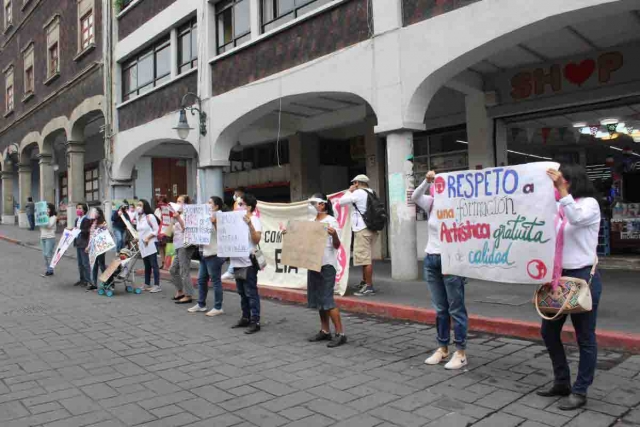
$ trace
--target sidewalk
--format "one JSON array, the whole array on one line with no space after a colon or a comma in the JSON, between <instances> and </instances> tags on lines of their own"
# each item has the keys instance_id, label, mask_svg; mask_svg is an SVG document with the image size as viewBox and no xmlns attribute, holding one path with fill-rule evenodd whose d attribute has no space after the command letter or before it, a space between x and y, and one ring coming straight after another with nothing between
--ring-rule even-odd
<instances>
[{"instance_id":1,"label":"sidewalk","mask_svg":"<svg viewBox=\"0 0 640 427\"><path fill-rule=\"evenodd\" d=\"M540 321L531 304L534 286L470 280L466 289L466 302L470 317L470 330L531 339L540 339L539 330ZM601 272L604 289L598 316L599 342L601 346L640 352L640 329L636 320L640 317L640 269L636 270L637 259L629 258L622 261L613 257L611 262L603 259ZM337 297L337 303L344 310L390 318L431 324L435 323L435 314L430 305L428 292L425 281L398 282L391 279L390 261L375 262L374 278L377 294L371 297L359 298L351 296ZM0 226L0 239L27 246L39 247L39 233L10 226ZM261 297L299 304L307 304L305 291L292 290L261 286ZM355 286L360 282L361 268L351 267L349 286ZM227 291L235 291L235 283L227 282L223 284ZM573 336L571 324L567 322L567 337ZM75 251L69 250L66 255L75 258ZM162 271L163 280L169 279L168 272ZM195 286L197 272L193 271L193 281Z\"/></svg>"}]
</instances>

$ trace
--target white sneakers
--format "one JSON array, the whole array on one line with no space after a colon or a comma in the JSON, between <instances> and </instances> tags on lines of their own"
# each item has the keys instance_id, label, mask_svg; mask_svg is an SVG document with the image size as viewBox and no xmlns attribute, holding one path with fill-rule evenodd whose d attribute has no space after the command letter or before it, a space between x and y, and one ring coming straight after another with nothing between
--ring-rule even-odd
<instances>
[{"instance_id":1,"label":"white sneakers","mask_svg":"<svg viewBox=\"0 0 640 427\"><path fill-rule=\"evenodd\" d=\"M159 286L155 285L148 291L151 293L157 293L162 292L162 288Z\"/></svg>"},{"instance_id":2,"label":"white sneakers","mask_svg":"<svg viewBox=\"0 0 640 427\"><path fill-rule=\"evenodd\" d=\"M224 314L224 310L222 309L215 309L215 308L206 313L206 316L212 317Z\"/></svg>"},{"instance_id":3,"label":"white sneakers","mask_svg":"<svg viewBox=\"0 0 640 427\"><path fill-rule=\"evenodd\" d=\"M150 291L154 288L152 286L148 285L144 285L142 288L143 291Z\"/></svg>"},{"instance_id":4,"label":"white sneakers","mask_svg":"<svg viewBox=\"0 0 640 427\"><path fill-rule=\"evenodd\" d=\"M192 307L187 310L189 313L193 313L206 312L208 308L204 307L200 307L199 304L196 304L196 305Z\"/></svg>"},{"instance_id":5,"label":"white sneakers","mask_svg":"<svg viewBox=\"0 0 640 427\"><path fill-rule=\"evenodd\" d=\"M458 351L456 351L453 356L449 362L444 365L445 369L450 370L458 370L462 368L468 364L466 354ZM438 365L449 357L449 353L442 348L438 348L430 357L425 360L425 364L430 365Z\"/></svg>"},{"instance_id":6,"label":"white sneakers","mask_svg":"<svg viewBox=\"0 0 640 427\"><path fill-rule=\"evenodd\" d=\"M230 273L227 271L221 276L221 280L230 280L234 279L234 275Z\"/></svg>"}]
</instances>

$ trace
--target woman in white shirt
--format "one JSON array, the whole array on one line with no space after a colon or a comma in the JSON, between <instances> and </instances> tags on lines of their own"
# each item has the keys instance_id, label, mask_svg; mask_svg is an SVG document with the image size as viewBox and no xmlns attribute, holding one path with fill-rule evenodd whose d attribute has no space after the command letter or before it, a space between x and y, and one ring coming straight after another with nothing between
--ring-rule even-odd
<instances>
[{"instance_id":1,"label":"woman in white shirt","mask_svg":"<svg viewBox=\"0 0 640 427\"><path fill-rule=\"evenodd\" d=\"M143 289L154 293L161 292L159 277L159 269L157 255L157 248L156 244L159 231L159 226L156 218L147 200L140 200L136 206L136 228L138 233L140 253L145 267L145 284ZM152 271L154 278L154 286L150 285Z\"/></svg>"},{"instance_id":2,"label":"woman in white shirt","mask_svg":"<svg viewBox=\"0 0 640 427\"><path fill-rule=\"evenodd\" d=\"M172 280L176 289L176 293L173 299L176 304L188 304L193 302L193 287L190 274L191 260L193 254L197 247L195 246L185 246L184 241L184 235L185 223L182 217L183 213L183 206L186 204L191 204L191 198L187 195L182 195L177 198L178 209L174 210L173 217L173 243L176 254L174 257L170 270Z\"/></svg>"},{"instance_id":3,"label":"woman in white shirt","mask_svg":"<svg viewBox=\"0 0 640 427\"><path fill-rule=\"evenodd\" d=\"M554 183L559 201L561 225L559 231L565 239L561 253L562 276L581 278L589 282L592 268L597 259L597 249L601 215L594 187L582 166L564 163L558 171L550 169L547 173ZM554 386L537 394L546 397L569 396L558 408L562 410L572 410L585 406L588 387L593 383L597 360L596 325L597 314L602 288L600 276L596 270L591 282L592 311L571 315L580 354L577 378L572 388L570 371L561 337L562 329L567 317L563 315L557 320L552 321L542 320L541 333L550 356L554 372Z\"/></svg>"},{"instance_id":4,"label":"woman in white shirt","mask_svg":"<svg viewBox=\"0 0 640 427\"><path fill-rule=\"evenodd\" d=\"M57 221L57 213L55 207L52 203L47 203L47 213L49 217L48 224L40 227L41 237L40 241L46 267L46 272L41 276L46 277L54 275L53 269L50 266L54 252L55 246L55 236Z\"/></svg>"},{"instance_id":5,"label":"woman in white shirt","mask_svg":"<svg viewBox=\"0 0 640 427\"><path fill-rule=\"evenodd\" d=\"M424 261L424 277L427 282L431 297L432 304L436 312L436 324L438 349L424 362L429 365L438 365L449 357L449 351L451 322L453 318L454 330L454 343L456 347L456 351L450 361L445 365L445 369L452 370L460 369L468 364L466 354L468 319L464 296L465 292L466 279L459 276L442 274L441 253L439 230L439 223L436 216L432 214L434 199L431 187L436 175L434 171L429 171L424 182L413 192L411 199L428 214L428 243L425 250L426 254Z\"/></svg>"},{"instance_id":6,"label":"woman in white shirt","mask_svg":"<svg viewBox=\"0 0 640 427\"><path fill-rule=\"evenodd\" d=\"M333 207L325 194L317 193L309 200L310 210L316 215L313 220L327 225L327 238L320 272L308 271L307 287L308 307L319 310L321 325L321 330L307 341L311 342L330 341L327 346L331 348L341 346L347 342L347 338L344 334L339 310L334 302L334 289L336 281L337 267L337 252L341 244L339 237L339 225L334 216ZM330 319L333 323L335 328L335 336L331 336Z\"/></svg>"}]
</instances>

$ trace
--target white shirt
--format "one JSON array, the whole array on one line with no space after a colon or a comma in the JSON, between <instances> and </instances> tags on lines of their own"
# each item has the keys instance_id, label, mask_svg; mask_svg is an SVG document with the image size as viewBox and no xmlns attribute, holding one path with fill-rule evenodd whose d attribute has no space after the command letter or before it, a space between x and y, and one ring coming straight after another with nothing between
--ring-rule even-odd
<instances>
[{"instance_id":1,"label":"white shirt","mask_svg":"<svg viewBox=\"0 0 640 427\"><path fill-rule=\"evenodd\" d=\"M173 224L173 241L174 249L179 249L184 247L184 230L182 226L175 216L173 219L174 223Z\"/></svg>"},{"instance_id":2,"label":"white shirt","mask_svg":"<svg viewBox=\"0 0 640 427\"><path fill-rule=\"evenodd\" d=\"M322 260L322 266L326 265L330 265L337 269L337 249L334 248L333 242L333 238L330 234L328 237L327 235L327 240ZM319 222L323 223L328 224L328 226L335 229L339 235L340 231L338 221L332 216L328 215Z\"/></svg>"},{"instance_id":3,"label":"white shirt","mask_svg":"<svg viewBox=\"0 0 640 427\"><path fill-rule=\"evenodd\" d=\"M428 254L441 254L441 244L439 234L439 226L437 216L432 214L432 210L434 201L434 197L430 195L426 195L431 185L431 184L424 180L419 187L415 189L411 197L412 201L427 213L428 217L428 242L425 251Z\"/></svg>"},{"instance_id":4,"label":"white shirt","mask_svg":"<svg viewBox=\"0 0 640 427\"><path fill-rule=\"evenodd\" d=\"M54 215L55 216L50 216L48 221L48 225L40 227L41 235L41 239L48 239L55 238L56 225L57 221L57 217Z\"/></svg>"},{"instance_id":5,"label":"white shirt","mask_svg":"<svg viewBox=\"0 0 640 427\"><path fill-rule=\"evenodd\" d=\"M156 219L154 215L139 215L137 219L137 226L136 226L139 236L139 242L140 252L143 258L153 254L157 253L156 244L159 227ZM144 239L151 234L153 236L146 245Z\"/></svg>"},{"instance_id":6,"label":"white shirt","mask_svg":"<svg viewBox=\"0 0 640 427\"><path fill-rule=\"evenodd\" d=\"M570 194L560 200L560 204L564 209L567 220L564 231L563 264L563 269L577 269L593 265L595 261L597 254L598 237L600 228L601 216L600 208L598 202L593 198L582 198L576 201Z\"/></svg>"},{"instance_id":7,"label":"white shirt","mask_svg":"<svg viewBox=\"0 0 640 427\"><path fill-rule=\"evenodd\" d=\"M201 249L204 257L211 257L217 255L217 231L216 226L212 224L211 232L210 237L210 245L201 245Z\"/></svg>"},{"instance_id":8,"label":"white shirt","mask_svg":"<svg viewBox=\"0 0 640 427\"><path fill-rule=\"evenodd\" d=\"M351 217L352 231L357 232L367 228L363 218L361 217L367 212L367 203L369 190L358 189L353 192L354 193L348 192L338 201L341 206L350 205L351 207ZM358 209L352 206L354 203Z\"/></svg>"},{"instance_id":9,"label":"white shirt","mask_svg":"<svg viewBox=\"0 0 640 427\"><path fill-rule=\"evenodd\" d=\"M252 264L249 256L244 257L240 257L230 258L230 263L232 267L237 268L243 268L252 266ZM253 227L256 232L261 232L262 228L260 220L255 215L251 215L251 220ZM253 241L251 238L251 233L249 233L249 241L252 253L256 249L257 245Z\"/></svg>"}]
</instances>

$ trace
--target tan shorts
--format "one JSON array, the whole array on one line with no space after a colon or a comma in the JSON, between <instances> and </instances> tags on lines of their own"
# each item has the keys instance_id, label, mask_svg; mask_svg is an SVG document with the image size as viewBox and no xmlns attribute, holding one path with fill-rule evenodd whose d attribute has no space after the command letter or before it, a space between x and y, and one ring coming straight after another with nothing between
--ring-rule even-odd
<instances>
[{"instance_id":1,"label":"tan shorts","mask_svg":"<svg viewBox=\"0 0 640 427\"><path fill-rule=\"evenodd\" d=\"M353 256L353 266L364 266L372 264L372 249L378 237L378 232L375 232L368 229L365 229L358 232L355 232Z\"/></svg>"}]
</instances>

